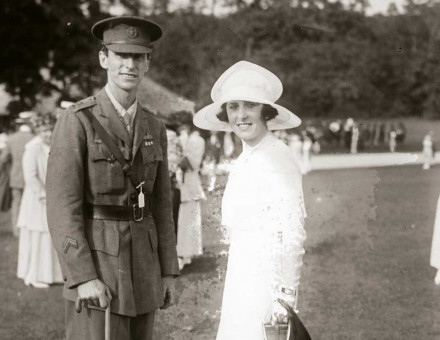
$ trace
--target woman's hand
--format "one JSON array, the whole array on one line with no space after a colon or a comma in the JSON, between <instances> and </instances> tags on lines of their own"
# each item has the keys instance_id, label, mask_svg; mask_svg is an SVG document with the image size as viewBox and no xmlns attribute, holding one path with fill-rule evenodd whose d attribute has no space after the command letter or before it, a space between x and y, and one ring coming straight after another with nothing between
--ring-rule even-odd
<instances>
[{"instance_id":1,"label":"woman's hand","mask_svg":"<svg viewBox=\"0 0 440 340\"><path fill-rule=\"evenodd\" d=\"M279 303L276 301L274 301L272 314L271 318L271 322L273 325L278 324L287 324L288 322L288 313L286 309Z\"/></svg>"}]
</instances>

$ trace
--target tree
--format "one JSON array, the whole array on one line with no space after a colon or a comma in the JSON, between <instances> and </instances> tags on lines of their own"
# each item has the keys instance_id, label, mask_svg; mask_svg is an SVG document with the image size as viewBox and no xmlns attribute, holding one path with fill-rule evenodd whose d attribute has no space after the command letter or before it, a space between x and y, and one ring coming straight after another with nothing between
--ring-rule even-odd
<instances>
[{"instance_id":1,"label":"tree","mask_svg":"<svg viewBox=\"0 0 440 340\"><path fill-rule=\"evenodd\" d=\"M43 0L39 2L24 0L5 0L0 10L0 19L2 23L0 30L0 38L4 44L0 52L0 58L3 66L0 70L0 82L5 84L7 91L18 98L18 102L11 104L15 111L32 108L36 103L37 94L44 95L56 90L63 95L69 95L69 87L74 84L84 92L90 91L98 79L95 71L97 63L96 57L91 59L92 53L96 52L96 48L90 39L90 28L92 23L105 16L100 10L100 5L98 0L83 1Z\"/></svg>"}]
</instances>

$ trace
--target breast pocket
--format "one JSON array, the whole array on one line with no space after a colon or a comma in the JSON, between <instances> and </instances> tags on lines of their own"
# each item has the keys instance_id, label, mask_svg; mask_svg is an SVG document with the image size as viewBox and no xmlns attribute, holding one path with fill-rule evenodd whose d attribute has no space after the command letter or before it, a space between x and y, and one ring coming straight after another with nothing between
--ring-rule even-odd
<instances>
[{"instance_id":1,"label":"breast pocket","mask_svg":"<svg viewBox=\"0 0 440 340\"><path fill-rule=\"evenodd\" d=\"M123 172L122 167L119 163L102 144L97 143L89 145L88 149L89 155L89 177L90 185L93 191L94 192L104 194L115 194L125 192L125 176Z\"/></svg>"}]
</instances>

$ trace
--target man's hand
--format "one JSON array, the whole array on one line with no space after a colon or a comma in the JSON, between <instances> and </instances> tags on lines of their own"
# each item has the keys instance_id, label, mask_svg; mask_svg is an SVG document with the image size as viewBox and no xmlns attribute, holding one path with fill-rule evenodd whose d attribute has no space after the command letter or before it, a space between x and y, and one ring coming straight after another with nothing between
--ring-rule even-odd
<instances>
[{"instance_id":1,"label":"man's hand","mask_svg":"<svg viewBox=\"0 0 440 340\"><path fill-rule=\"evenodd\" d=\"M103 282L98 279L94 279L78 286L77 290L78 292L78 298L76 302L76 311L79 313L82 309L82 304L94 306L102 308L106 308L108 303L110 303L112 297L109 289Z\"/></svg>"},{"instance_id":2,"label":"man's hand","mask_svg":"<svg viewBox=\"0 0 440 340\"><path fill-rule=\"evenodd\" d=\"M162 278L164 305L160 308L162 309L166 309L170 307L176 303L176 293L174 279L172 276L166 276Z\"/></svg>"}]
</instances>

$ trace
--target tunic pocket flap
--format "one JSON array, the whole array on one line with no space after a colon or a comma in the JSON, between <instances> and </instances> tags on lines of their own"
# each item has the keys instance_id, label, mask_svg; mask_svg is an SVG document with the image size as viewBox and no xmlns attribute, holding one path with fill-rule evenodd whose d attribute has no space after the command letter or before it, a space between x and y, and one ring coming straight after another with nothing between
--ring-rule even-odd
<instances>
[{"instance_id":1,"label":"tunic pocket flap","mask_svg":"<svg viewBox=\"0 0 440 340\"><path fill-rule=\"evenodd\" d=\"M149 163L157 161L163 161L163 157L161 148L159 147L150 147L146 146L141 148L142 155L143 159L143 164Z\"/></svg>"},{"instance_id":2,"label":"tunic pocket flap","mask_svg":"<svg viewBox=\"0 0 440 340\"><path fill-rule=\"evenodd\" d=\"M90 158L93 162L98 161L105 160L109 161L111 159L110 155L105 153L99 145L92 145L94 144L88 146L89 159Z\"/></svg>"},{"instance_id":3,"label":"tunic pocket flap","mask_svg":"<svg viewBox=\"0 0 440 340\"><path fill-rule=\"evenodd\" d=\"M105 226L103 221L99 220L93 220L90 225L86 225L86 229L85 231L90 250L100 251L113 256L119 256L119 231L115 230L110 226Z\"/></svg>"}]
</instances>

